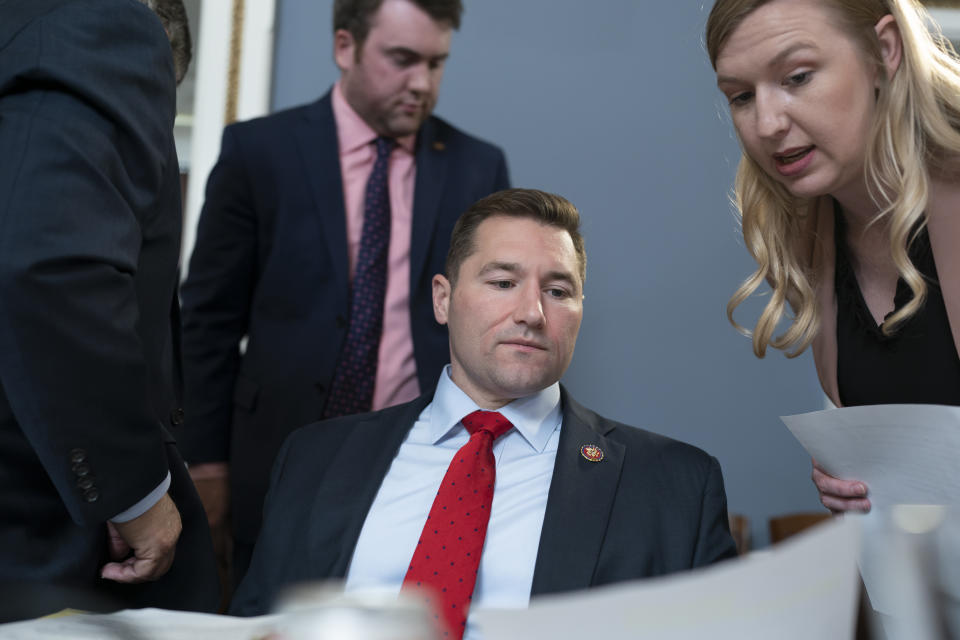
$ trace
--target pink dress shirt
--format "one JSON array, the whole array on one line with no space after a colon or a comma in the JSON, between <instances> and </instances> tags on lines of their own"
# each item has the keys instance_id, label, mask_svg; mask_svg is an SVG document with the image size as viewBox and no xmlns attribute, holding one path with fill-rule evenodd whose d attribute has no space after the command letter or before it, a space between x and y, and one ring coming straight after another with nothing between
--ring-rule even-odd
<instances>
[{"instance_id":1,"label":"pink dress shirt","mask_svg":"<svg viewBox=\"0 0 960 640\"><path fill-rule=\"evenodd\" d=\"M391 212L391 227L383 323L372 409L376 410L412 400L420 394L415 363L409 305L411 232L416 167L414 153L415 135L399 138L390 158L388 175ZM376 157L374 142L378 135L347 103L338 81L333 89L332 106L337 130L346 215L347 244L350 276L352 281L362 233L365 188Z\"/></svg>"}]
</instances>

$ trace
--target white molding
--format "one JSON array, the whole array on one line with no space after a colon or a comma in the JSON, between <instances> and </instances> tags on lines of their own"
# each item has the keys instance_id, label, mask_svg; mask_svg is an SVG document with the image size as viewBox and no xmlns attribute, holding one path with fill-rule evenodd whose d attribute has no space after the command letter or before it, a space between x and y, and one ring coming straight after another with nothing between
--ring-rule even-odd
<instances>
[{"instance_id":1,"label":"white molding","mask_svg":"<svg viewBox=\"0 0 960 640\"><path fill-rule=\"evenodd\" d=\"M269 111L272 82L272 73L275 30L275 0L246 0L241 61L241 79L239 87L237 117L242 120L263 115Z\"/></svg>"},{"instance_id":2,"label":"white molding","mask_svg":"<svg viewBox=\"0 0 960 640\"><path fill-rule=\"evenodd\" d=\"M226 109L233 6L233 0L202 0L200 26L195 55L197 71L190 150L190 172L184 208L184 228L181 253L182 272L185 277L196 234L196 227L203 201L207 178L218 157ZM269 110L273 60L275 11L275 0L244 0L244 16L237 99L237 115L239 119L247 119L266 114Z\"/></svg>"}]
</instances>

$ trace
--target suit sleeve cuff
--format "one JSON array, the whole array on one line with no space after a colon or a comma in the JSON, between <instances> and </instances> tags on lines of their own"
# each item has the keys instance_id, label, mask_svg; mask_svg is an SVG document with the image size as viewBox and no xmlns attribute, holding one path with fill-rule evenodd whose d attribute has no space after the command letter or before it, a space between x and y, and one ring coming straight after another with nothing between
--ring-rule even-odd
<instances>
[{"instance_id":1,"label":"suit sleeve cuff","mask_svg":"<svg viewBox=\"0 0 960 640\"><path fill-rule=\"evenodd\" d=\"M129 508L110 519L111 522L120 523L124 523L134 519L142 515L156 504L167 492L171 483L171 476L169 471L163 481L152 491L139 501Z\"/></svg>"}]
</instances>

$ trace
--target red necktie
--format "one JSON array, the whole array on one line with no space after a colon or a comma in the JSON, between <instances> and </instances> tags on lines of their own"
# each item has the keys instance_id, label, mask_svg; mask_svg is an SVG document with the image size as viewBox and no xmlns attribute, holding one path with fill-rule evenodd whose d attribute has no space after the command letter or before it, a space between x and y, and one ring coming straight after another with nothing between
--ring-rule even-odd
<instances>
[{"instance_id":1,"label":"red necktie","mask_svg":"<svg viewBox=\"0 0 960 640\"><path fill-rule=\"evenodd\" d=\"M492 451L493 441L514 426L498 412L475 411L463 419L462 423L471 434L470 441L458 450L450 464L438 491L404 580L403 588L414 591L426 589L427 601L442 618L446 627L445 638L462 638L470 602L475 584L491 509L495 482L495 461Z\"/></svg>"}]
</instances>

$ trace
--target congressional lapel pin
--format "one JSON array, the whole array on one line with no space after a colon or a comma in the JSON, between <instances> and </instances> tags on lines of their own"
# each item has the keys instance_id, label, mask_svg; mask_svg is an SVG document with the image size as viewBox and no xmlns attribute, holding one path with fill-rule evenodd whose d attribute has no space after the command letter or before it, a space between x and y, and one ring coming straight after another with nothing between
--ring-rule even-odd
<instances>
[{"instance_id":1,"label":"congressional lapel pin","mask_svg":"<svg viewBox=\"0 0 960 640\"><path fill-rule=\"evenodd\" d=\"M601 462L604 458L604 454L602 450L599 446L592 444L582 445L581 450L582 457L591 462Z\"/></svg>"},{"instance_id":2,"label":"congressional lapel pin","mask_svg":"<svg viewBox=\"0 0 960 640\"><path fill-rule=\"evenodd\" d=\"M440 152L445 150L445 143L441 141L434 141L432 146L434 150Z\"/></svg>"}]
</instances>

